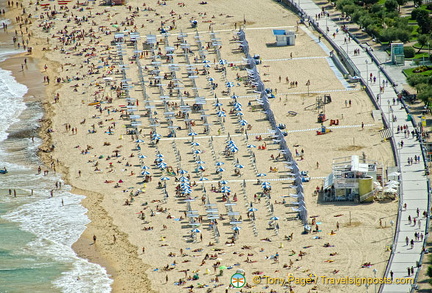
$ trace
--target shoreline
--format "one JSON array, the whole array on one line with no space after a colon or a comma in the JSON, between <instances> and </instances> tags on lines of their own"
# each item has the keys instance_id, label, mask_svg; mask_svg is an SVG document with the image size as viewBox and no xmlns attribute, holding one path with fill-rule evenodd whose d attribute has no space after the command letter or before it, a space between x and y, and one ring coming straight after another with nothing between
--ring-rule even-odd
<instances>
[{"instance_id":1,"label":"shoreline","mask_svg":"<svg viewBox=\"0 0 432 293\"><path fill-rule=\"evenodd\" d=\"M88 211L86 214L90 221L85 230L78 240L71 246L77 256L102 266L107 272L113 281L111 285L113 292L133 292L139 287L144 288L148 283L145 275L136 274L129 276L129 272L122 269L121 267L125 267L125 260L116 258L114 255L109 256L102 246L94 245L89 245L93 242L92 237L95 233L102 235L106 230L97 227L109 228L118 234L116 244L118 248L118 253L122 253L126 252L130 254L136 253L137 248L131 245L123 233L118 231L117 226L113 225L112 219L100 204L102 195L93 192L76 188L70 180L67 168L60 164L56 164L56 173L60 174L65 183L72 187L71 192L76 194L85 196L81 203ZM26 86L29 89L24 98L25 103L31 100L36 100L42 104L44 111L43 117L38 131L38 135L43 141L38 149L48 149L53 142L51 137L47 131L51 126L55 114L51 105L52 99L50 99L61 86L52 84L48 85L43 83L43 64L48 64L50 69L46 73L52 78L54 75L53 71L59 67L57 63L46 59L45 54L38 42L44 43L33 36L29 45L33 47L32 53L24 52L18 52L10 56L0 64L3 69L10 71L16 81ZM39 150L38 155L46 168L52 170L49 166L53 162L51 154ZM14 20L16 16L20 15L20 9L15 7L7 10L6 17L11 20L13 25L17 25ZM23 62L24 58L27 58L27 65L23 71L21 65ZM132 279L143 280L145 282L136 282L132 284L128 281ZM136 266L142 264L138 257L135 257ZM94 213L94 209L99 210L99 216ZM11 26L8 30L10 34L14 26Z\"/></svg>"}]
</instances>

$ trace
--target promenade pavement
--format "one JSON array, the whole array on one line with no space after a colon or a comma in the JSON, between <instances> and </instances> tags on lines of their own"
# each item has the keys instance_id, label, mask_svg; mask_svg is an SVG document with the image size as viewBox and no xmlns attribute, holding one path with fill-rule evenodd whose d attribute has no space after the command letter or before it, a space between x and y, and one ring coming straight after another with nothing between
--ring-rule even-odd
<instances>
[{"instance_id":1,"label":"promenade pavement","mask_svg":"<svg viewBox=\"0 0 432 293\"><path fill-rule=\"evenodd\" d=\"M377 103L388 122L389 128L392 132L394 139L394 150L399 160L400 197L399 214L395 229L395 235L392 254L385 272L375 272L371 268L371 277L390 277L393 272L393 279L409 277L413 278L417 272L423 248L427 237L426 224L427 218L423 216L423 212L428 210L428 184L420 144L416 135L410 135L414 127L411 121L407 121L407 113L404 107L399 103L397 94L402 88L400 84L404 82L405 78L401 72L401 66L390 65L386 52L366 52L368 45L356 43L355 40L349 40L349 36L343 32L342 28L334 21L331 16L318 18L319 27L326 31L326 27L329 27L328 33L333 40L342 50L346 52L370 88L373 95L372 99L378 99ZM300 0L300 8L313 20L316 15L321 13L322 9L311 0ZM404 292L410 292L413 288L413 284L385 284L380 287L379 291L391 293ZM397 85L392 86L387 80L380 68L384 69ZM422 160L418 163L408 164L408 159L418 155ZM398 131L398 126L408 126L408 136L402 131ZM415 233L424 235L423 240L415 240ZM369 54L376 54L377 64ZM408 273L408 268L414 268L414 273ZM414 246L407 242L407 238L409 242L414 241ZM354 54L354 50L359 51L359 54ZM411 222L407 221L410 215Z\"/></svg>"}]
</instances>

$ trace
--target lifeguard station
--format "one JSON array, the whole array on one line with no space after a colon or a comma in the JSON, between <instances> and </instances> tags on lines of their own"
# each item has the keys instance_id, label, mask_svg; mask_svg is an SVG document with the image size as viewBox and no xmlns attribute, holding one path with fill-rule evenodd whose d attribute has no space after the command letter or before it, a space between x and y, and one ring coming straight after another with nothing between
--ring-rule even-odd
<instances>
[{"instance_id":1,"label":"lifeguard station","mask_svg":"<svg viewBox=\"0 0 432 293\"><path fill-rule=\"evenodd\" d=\"M276 38L276 46L291 46L295 45L295 34L293 31L279 30L273 30L273 34Z\"/></svg>"}]
</instances>

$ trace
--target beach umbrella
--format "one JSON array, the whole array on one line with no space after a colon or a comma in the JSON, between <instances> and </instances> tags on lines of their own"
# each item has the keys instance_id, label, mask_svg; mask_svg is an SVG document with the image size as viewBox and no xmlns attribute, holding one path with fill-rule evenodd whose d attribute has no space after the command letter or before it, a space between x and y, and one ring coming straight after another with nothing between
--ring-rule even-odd
<instances>
[{"instance_id":1,"label":"beach umbrella","mask_svg":"<svg viewBox=\"0 0 432 293\"><path fill-rule=\"evenodd\" d=\"M138 143L142 143L145 141L141 139L139 139L134 142Z\"/></svg>"},{"instance_id":2,"label":"beach umbrella","mask_svg":"<svg viewBox=\"0 0 432 293\"><path fill-rule=\"evenodd\" d=\"M191 230L191 232L196 233L201 233L201 229L200 231L198 228L194 228L196 229Z\"/></svg>"},{"instance_id":3,"label":"beach umbrella","mask_svg":"<svg viewBox=\"0 0 432 293\"><path fill-rule=\"evenodd\" d=\"M219 182L219 183L224 185L228 183L228 181L227 180L223 180Z\"/></svg>"},{"instance_id":4,"label":"beach umbrella","mask_svg":"<svg viewBox=\"0 0 432 293\"><path fill-rule=\"evenodd\" d=\"M238 122L243 126L247 125L249 123L245 120L243 119Z\"/></svg>"},{"instance_id":5,"label":"beach umbrella","mask_svg":"<svg viewBox=\"0 0 432 293\"><path fill-rule=\"evenodd\" d=\"M195 136L198 134L194 132L190 132L189 134L188 132L188 136Z\"/></svg>"},{"instance_id":6,"label":"beach umbrella","mask_svg":"<svg viewBox=\"0 0 432 293\"><path fill-rule=\"evenodd\" d=\"M219 168L215 171L220 172L222 172L226 170L223 168Z\"/></svg>"},{"instance_id":7,"label":"beach umbrella","mask_svg":"<svg viewBox=\"0 0 432 293\"><path fill-rule=\"evenodd\" d=\"M158 163L160 163L164 161L164 159L162 158L157 158L155 161Z\"/></svg>"},{"instance_id":8,"label":"beach umbrella","mask_svg":"<svg viewBox=\"0 0 432 293\"><path fill-rule=\"evenodd\" d=\"M165 181L170 180L170 178L168 177L163 177L161 178L160 179L160 180Z\"/></svg>"},{"instance_id":9,"label":"beach umbrella","mask_svg":"<svg viewBox=\"0 0 432 293\"><path fill-rule=\"evenodd\" d=\"M235 107L242 107L242 104L240 102L236 102L232 105Z\"/></svg>"},{"instance_id":10,"label":"beach umbrella","mask_svg":"<svg viewBox=\"0 0 432 293\"><path fill-rule=\"evenodd\" d=\"M156 157L160 158L164 157L164 155L159 153L155 155L157 156Z\"/></svg>"},{"instance_id":11,"label":"beach umbrella","mask_svg":"<svg viewBox=\"0 0 432 293\"><path fill-rule=\"evenodd\" d=\"M234 146L229 149L230 151L235 153L236 152L238 151L238 148Z\"/></svg>"},{"instance_id":12,"label":"beach umbrella","mask_svg":"<svg viewBox=\"0 0 432 293\"><path fill-rule=\"evenodd\" d=\"M179 178L180 182L188 182L189 180L187 177L183 176L182 176Z\"/></svg>"},{"instance_id":13,"label":"beach umbrella","mask_svg":"<svg viewBox=\"0 0 432 293\"><path fill-rule=\"evenodd\" d=\"M255 176L260 177L268 176L264 173L259 173Z\"/></svg>"},{"instance_id":14,"label":"beach umbrella","mask_svg":"<svg viewBox=\"0 0 432 293\"><path fill-rule=\"evenodd\" d=\"M157 167L163 169L167 167L167 164L163 162L159 164L158 163Z\"/></svg>"},{"instance_id":15,"label":"beach umbrella","mask_svg":"<svg viewBox=\"0 0 432 293\"><path fill-rule=\"evenodd\" d=\"M204 171L205 170L203 166L200 165L198 168L199 170Z\"/></svg>"},{"instance_id":16,"label":"beach umbrella","mask_svg":"<svg viewBox=\"0 0 432 293\"><path fill-rule=\"evenodd\" d=\"M246 148L256 148L256 146L251 144L246 146L248 147Z\"/></svg>"},{"instance_id":17,"label":"beach umbrella","mask_svg":"<svg viewBox=\"0 0 432 293\"><path fill-rule=\"evenodd\" d=\"M202 181L206 181L209 180L209 179L205 177L202 177L198 180Z\"/></svg>"},{"instance_id":18,"label":"beach umbrella","mask_svg":"<svg viewBox=\"0 0 432 293\"><path fill-rule=\"evenodd\" d=\"M197 142L192 142L191 145L194 146L199 146L201 145Z\"/></svg>"},{"instance_id":19,"label":"beach umbrella","mask_svg":"<svg viewBox=\"0 0 432 293\"><path fill-rule=\"evenodd\" d=\"M279 220L279 217L274 216L270 218L270 220L275 221L275 220Z\"/></svg>"},{"instance_id":20,"label":"beach umbrella","mask_svg":"<svg viewBox=\"0 0 432 293\"><path fill-rule=\"evenodd\" d=\"M242 116L245 115L241 112L238 112L234 115L238 116Z\"/></svg>"},{"instance_id":21,"label":"beach umbrella","mask_svg":"<svg viewBox=\"0 0 432 293\"><path fill-rule=\"evenodd\" d=\"M196 161L196 163L201 165L206 163L203 161Z\"/></svg>"},{"instance_id":22,"label":"beach umbrella","mask_svg":"<svg viewBox=\"0 0 432 293\"><path fill-rule=\"evenodd\" d=\"M229 88L234 87L234 83L232 82L226 82L226 86Z\"/></svg>"},{"instance_id":23,"label":"beach umbrella","mask_svg":"<svg viewBox=\"0 0 432 293\"><path fill-rule=\"evenodd\" d=\"M148 166L142 166L141 168L145 170L147 170L151 168Z\"/></svg>"},{"instance_id":24,"label":"beach umbrella","mask_svg":"<svg viewBox=\"0 0 432 293\"><path fill-rule=\"evenodd\" d=\"M236 164L235 167L240 169L245 167L243 166L245 165L238 164Z\"/></svg>"},{"instance_id":25,"label":"beach umbrella","mask_svg":"<svg viewBox=\"0 0 432 293\"><path fill-rule=\"evenodd\" d=\"M215 103L214 105L215 107L219 107L223 105L224 104L217 102L219 103Z\"/></svg>"},{"instance_id":26,"label":"beach umbrella","mask_svg":"<svg viewBox=\"0 0 432 293\"><path fill-rule=\"evenodd\" d=\"M219 166L226 164L223 162L215 162L217 163L214 165Z\"/></svg>"},{"instance_id":27,"label":"beach umbrella","mask_svg":"<svg viewBox=\"0 0 432 293\"><path fill-rule=\"evenodd\" d=\"M222 65L226 65L227 63L228 62L224 59L220 59L222 60L219 60L219 64Z\"/></svg>"},{"instance_id":28,"label":"beach umbrella","mask_svg":"<svg viewBox=\"0 0 432 293\"><path fill-rule=\"evenodd\" d=\"M199 154L203 152L200 150L194 150L193 153L195 154Z\"/></svg>"},{"instance_id":29,"label":"beach umbrella","mask_svg":"<svg viewBox=\"0 0 432 293\"><path fill-rule=\"evenodd\" d=\"M141 171L141 175L145 176L146 175L151 175L151 173L147 171L143 171L142 173Z\"/></svg>"},{"instance_id":30,"label":"beach umbrella","mask_svg":"<svg viewBox=\"0 0 432 293\"><path fill-rule=\"evenodd\" d=\"M137 157L142 158L148 158L144 155L140 155Z\"/></svg>"},{"instance_id":31,"label":"beach umbrella","mask_svg":"<svg viewBox=\"0 0 432 293\"><path fill-rule=\"evenodd\" d=\"M259 210L255 208L254 208L250 208L249 207L248 212L254 212Z\"/></svg>"},{"instance_id":32,"label":"beach umbrella","mask_svg":"<svg viewBox=\"0 0 432 293\"><path fill-rule=\"evenodd\" d=\"M184 174L188 173L189 172L183 169L178 172L183 175Z\"/></svg>"},{"instance_id":33,"label":"beach umbrella","mask_svg":"<svg viewBox=\"0 0 432 293\"><path fill-rule=\"evenodd\" d=\"M226 117L226 113L223 111L218 111L217 113L218 117Z\"/></svg>"},{"instance_id":34,"label":"beach umbrella","mask_svg":"<svg viewBox=\"0 0 432 293\"><path fill-rule=\"evenodd\" d=\"M238 231L242 228L238 226L234 226L232 229L235 231Z\"/></svg>"},{"instance_id":35,"label":"beach umbrella","mask_svg":"<svg viewBox=\"0 0 432 293\"><path fill-rule=\"evenodd\" d=\"M227 193L231 191L230 187L226 186L223 186L221 189L221 190L223 193Z\"/></svg>"},{"instance_id":36,"label":"beach umbrella","mask_svg":"<svg viewBox=\"0 0 432 293\"><path fill-rule=\"evenodd\" d=\"M208 60L204 60L201 62L206 63L210 63L210 61Z\"/></svg>"},{"instance_id":37,"label":"beach umbrella","mask_svg":"<svg viewBox=\"0 0 432 293\"><path fill-rule=\"evenodd\" d=\"M239 97L236 95L231 96L232 99L237 99Z\"/></svg>"}]
</instances>

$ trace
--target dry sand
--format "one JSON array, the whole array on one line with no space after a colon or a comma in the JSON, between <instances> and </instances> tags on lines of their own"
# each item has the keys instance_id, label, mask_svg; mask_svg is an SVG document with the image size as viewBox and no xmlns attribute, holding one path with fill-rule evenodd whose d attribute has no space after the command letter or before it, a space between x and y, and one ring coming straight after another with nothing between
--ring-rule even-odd
<instances>
[{"instance_id":1,"label":"dry sand","mask_svg":"<svg viewBox=\"0 0 432 293\"><path fill-rule=\"evenodd\" d=\"M273 1L223 1L202 5L188 2L184 8L169 0L166 5L146 4L156 11L141 11L135 16L133 25L120 24L132 13L124 6L109 7L96 5L78 6L74 3L68 4L70 11L62 10L47 33L40 28L48 19L33 19L31 43L43 74L50 77L50 85L46 84L47 122L42 131L44 135L50 129L45 148L54 143L56 150L44 156L49 164L51 159L76 192L88 196L83 203L89 210L89 217L92 221L74 248L80 255L105 266L114 279L113 292L186 291L188 286L214 288L219 293L229 286L230 276L239 268L244 270L249 284L253 286L253 273L275 277L285 277L290 273L297 277L306 277L310 274L332 277L373 277L373 267L382 276L389 254L385 247L391 243L393 232L388 223L396 218L396 203L319 203L312 193L330 171L332 158L363 154L387 166L394 164L388 142L382 142L378 131L383 126L371 117L372 104L364 91L357 87L348 87L338 79L329 67L326 53L307 32L309 28L296 26L297 17ZM112 43L114 35L105 32L114 29L113 24L132 31L135 24L145 42L145 34L156 33L161 21L166 21L169 26L175 18L177 28L170 32L169 43L174 44L180 31L187 32L191 50L196 51L194 33L188 21L192 18L197 19L200 39L210 42L209 23L222 43L221 56L234 66L227 66L226 77L214 70L216 56L211 48L207 53L211 66L209 75L220 85L214 92L209 89L205 76L200 74L197 79L199 95L208 99L205 107L211 127L209 135L204 134L200 114L190 114L197 124L191 128L199 134L193 140L201 145L193 147L182 119L174 119L174 125L182 127L175 140L167 138L168 130L158 88L147 85L147 93L160 124L156 129L163 137L156 146L150 144L149 118L142 116L140 152L134 138L126 134L130 120L119 117L125 110L126 101L105 85L104 77L113 77L112 85L120 85L121 75L114 73L119 69L117 51ZM293 193L285 162L269 158L278 155L278 145L271 142L269 131L270 125L261 111L254 111L248 104L256 105L256 95L235 78L247 75L239 67L244 60L233 38L234 23L246 25L246 35L252 52L260 55L263 63L258 67L267 88L277 89L276 98L270 101L277 121L286 124L289 133L286 138L291 150L305 150L304 161L297 157L300 170L307 170L314 179L304 184L306 204L310 216L316 216L321 232L302 235L303 228L291 207L292 198L286 197L287 205L281 204L283 197ZM169 198L164 198L164 190L158 187L159 177L168 176L153 164L158 150L170 167L186 170L196 184L191 195L191 208L204 217L195 241L190 237L192 228L184 214L187 204L182 197L175 197L174 175L166 182ZM226 245L233 233L221 193L211 192L211 185L217 186L220 179L227 180L231 190L231 201L235 193L238 199L233 209L243 221L236 245ZM331 94L332 103L326 105L325 112L330 119L339 119L341 127L324 136L315 136L317 112L307 106L315 103L316 95ZM130 96L139 100L136 113L145 116L146 110L139 84L136 62L127 59L133 55L133 48L124 46L126 73L134 87L130 91ZM297 31L296 46L279 48L265 45L274 41L272 30L275 26ZM214 239L202 200L204 186L210 201L223 218L219 220L219 243ZM229 113L232 93L239 96L238 100L243 106L244 119L252 126L248 140L241 134L237 116ZM313 288L319 291L364 292L364 287L327 285L319 283L303 287L292 283L294 292L306 292ZM63 46L59 41L60 32L66 25L68 32L79 29L86 31L87 37ZM263 190L256 183L256 172L268 174L261 180L269 180L272 186L271 199L253 200ZM180 47L174 57L180 68L178 75L186 86L182 91L192 91ZM223 155L228 134L240 149L234 158ZM218 97L227 113L223 129L216 114L214 94ZM143 183L141 165L148 165L153 178L151 182ZM199 181L196 160L204 161L206 181ZM257 209L255 225L248 219L247 214L251 201ZM279 234L267 227L271 216L278 216ZM103 112L88 103L112 97L112 103L102 103ZM235 85L228 96L223 95L224 81L233 81ZM281 290L280 286L263 284L252 290ZM220 272L213 269L216 262L230 268L217 277ZM215 161L224 161L222 174L216 174ZM151 68L151 58L141 58L141 66ZM25 1L34 17L48 11L37 11ZM233 175L237 164L242 164L241 176ZM290 87L285 78L298 82L298 87ZM246 147L251 144L258 147L266 142L266 150ZM81 16L91 17L89 22L74 21ZM78 130L76 134L66 129L65 123ZM364 262L372 262L372 268L361 268ZM387 228L379 228L379 219L386 223ZM197 273L198 281L185 280ZM97 245L91 245L93 235L97 235ZM174 284L182 278L187 282L180 286ZM297 115L289 118L287 111L295 111ZM292 233L294 238L288 242L284 237ZM146 82L150 78L148 70L144 70ZM194 99L189 98L184 101L192 106ZM169 101L179 103L179 98L174 96ZM270 167L277 168L279 172L269 173ZM115 124L112 135L105 133ZM265 141L254 140L260 133ZM169 68L161 65L162 75ZM95 38L88 37L90 27ZM251 159L251 151L255 154L256 162ZM141 210L145 215L145 221L140 218ZM139 153L146 155L145 159L138 158ZM120 188L113 187L121 179ZM268 207L271 203L274 208L273 214ZM330 243L332 247L324 248L324 243ZM344 106L349 99L352 107ZM309 79L311 83L308 91L306 83ZM53 102L57 93L60 101ZM57 84L56 77L64 80ZM137 3L131 2L133 11ZM169 16L172 9L177 14ZM337 221L341 228L336 231ZM243 179L247 185L242 189ZM125 206L126 200L133 203ZM361 129L362 122L367 126Z\"/></svg>"}]
</instances>

